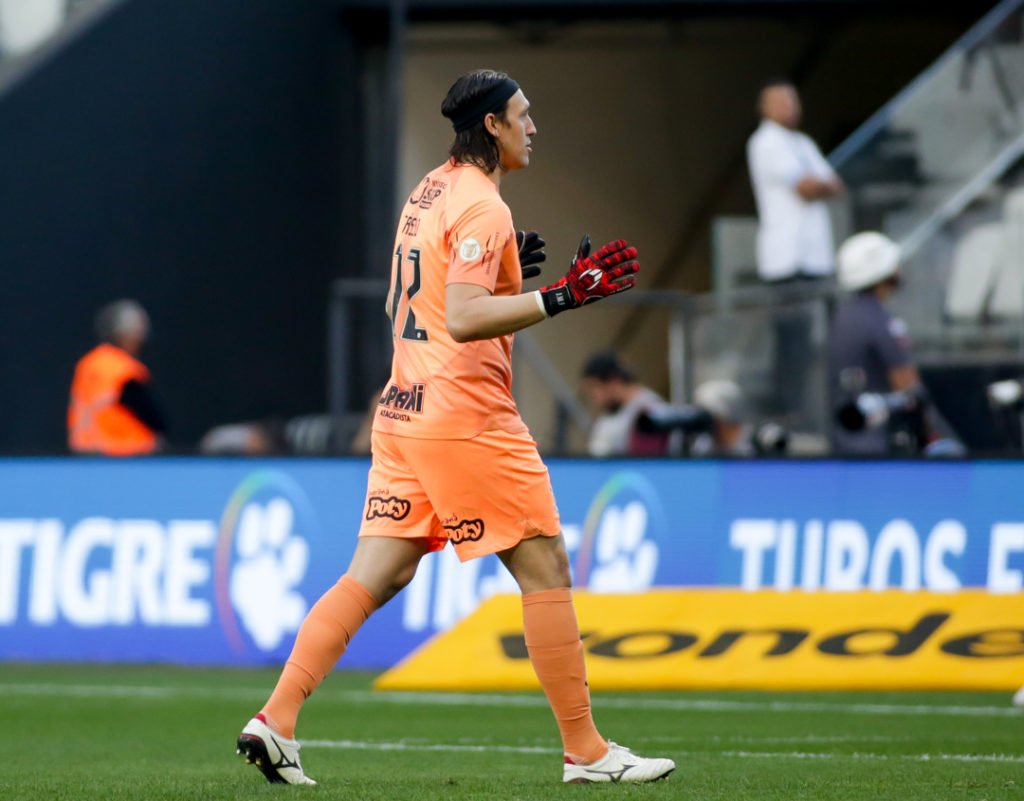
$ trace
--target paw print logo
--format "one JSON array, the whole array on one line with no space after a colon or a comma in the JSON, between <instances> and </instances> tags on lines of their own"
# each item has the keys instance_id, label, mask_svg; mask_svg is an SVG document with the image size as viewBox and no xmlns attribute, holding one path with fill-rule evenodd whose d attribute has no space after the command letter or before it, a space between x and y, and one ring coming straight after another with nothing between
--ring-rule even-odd
<instances>
[{"instance_id":1,"label":"paw print logo","mask_svg":"<svg viewBox=\"0 0 1024 801\"><path fill-rule=\"evenodd\" d=\"M306 601L296 588L305 576L309 555L307 542L293 531L294 511L292 504L284 497L274 497L265 504L250 501L241 509L235 541L236 556L229 583L231 603L243 626L260 650L270 651L279 646L286 635L297 631L307 611Z\"/></svg>"},{"instance_id":2,"label":"paw print logo","mask_svg":"<svg viewBox=\"0 0 1024 801\"><path fill-rule=\"evenodd\" d=\"M658 534L666 532L666 521L663 504L656 489L644 475L628 471L612 475L598 490L586 515L576 550L574 578L576 584L596 592L611 593L641 592L651 587L655 582L658 572L660 554L657 542Z\"/></svg>"},{"instance_id":3,"label":"paw print logo","mask_svg":"<svg viewBox=\"0 0 1024 801\"><path fill-rule=\"evenodd\" d=\"M605 593L642 591L649 588L653 582L658 562L658 548L655 542L645 538L648 522L648 510L641 501L632 501L622 506L609 506L602 515L596 542L596 563L591 574L589 587L592 591Z\"/></svg>"}]
</instances>

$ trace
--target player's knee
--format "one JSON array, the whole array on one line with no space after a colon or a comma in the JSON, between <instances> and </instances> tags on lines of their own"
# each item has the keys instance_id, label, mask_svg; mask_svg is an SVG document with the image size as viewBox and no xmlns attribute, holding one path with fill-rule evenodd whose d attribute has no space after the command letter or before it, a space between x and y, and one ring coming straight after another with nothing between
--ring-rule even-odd
<instances>
[{"instance_id":1,"label":"player's knee","mask_svg":"<svg viewBox=\"0 0 1024 801\"><path fill-rule=\"evenodd\" d=\"M572 579L568 555L564 549L557 549L551 564L551 580L554 586L572 587Z\"/></svg>"},{"instance_id":2,"label":"player's knee","mask_svg":"<svg viewBox=\"0 0 1024 801\"><path fill-rule=\"evenodd\" d=\"M383 598L379 599L382 605L391 599L410 583L415 573L417 565L413 564L399 570L391 579L389 583L383 589Z\"/></svg>"}]
</instances>

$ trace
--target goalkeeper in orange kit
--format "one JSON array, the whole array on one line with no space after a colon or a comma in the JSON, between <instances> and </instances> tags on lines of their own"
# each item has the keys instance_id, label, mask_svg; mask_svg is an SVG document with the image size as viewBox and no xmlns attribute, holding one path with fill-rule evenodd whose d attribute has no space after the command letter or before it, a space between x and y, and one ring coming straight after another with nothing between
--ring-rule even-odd
<instances>
[{"instance_id":1,"label":"goalkeeper in orange kit","mask_svg":"<svg viewBox=\"0 0 1024 801\"><path fill-rule=\"evenodd\" d=\"M274 783L313 784L300 764L294 730L300 707L333 667L360 625L410 581L422 556L451 544L462 561L496 552L522 591L524 633L530 659L556 719L564 747L563 782L644 782L666 777L676 767L672 760L643 758L601 736L593 720L581 641L572 599L569 564L549 476L511 394L511 352L514 332L634 286L638 251L619 239L593 252L585 236L565 275L543 289L522 293L522 278L539 274L545 242L534 233L517 233L498 189L505 175L528 166L536 129L523 90L506 74L482 69L462 76L450 89L441 107L456 133L447 161L424 177L403 207L395 241L387 310L393 328L394 354L391 377L378 405L372 434L372 462L358 543L346 574L311 608L271 697L238 737L238 749Z\"/></svg>"}]
</instances>

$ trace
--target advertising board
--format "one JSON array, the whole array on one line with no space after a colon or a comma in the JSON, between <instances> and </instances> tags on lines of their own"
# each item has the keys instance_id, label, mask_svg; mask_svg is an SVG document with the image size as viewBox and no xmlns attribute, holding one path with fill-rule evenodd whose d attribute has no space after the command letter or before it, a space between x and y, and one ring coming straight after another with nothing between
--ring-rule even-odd
<instances>
[{"instance_id":1,"label":"advertising board","mask_svg":"<svg viewBox=\"0 0 1024 801\"><path fill-rule=\"evenodd\" d=\"M260 665L283 661L307 608L343 573L354 546L365 503L366 460L230 460L175 458L122 460L56 459L0 459L0 659L62 659ZM624 461L551 460L550 469L576 585L596 593L637 593L656 587L716 587L841 592L895 589L950 593L966 587L1019 595L1024 587L1024 463L948 463ZM343 664L352 667L389 667L436 633L447 630L492 595L517 589L495 556L460 564L450 548L425 559L409 587L374 615L354 640Z\"/></svg>"}]
</instances>

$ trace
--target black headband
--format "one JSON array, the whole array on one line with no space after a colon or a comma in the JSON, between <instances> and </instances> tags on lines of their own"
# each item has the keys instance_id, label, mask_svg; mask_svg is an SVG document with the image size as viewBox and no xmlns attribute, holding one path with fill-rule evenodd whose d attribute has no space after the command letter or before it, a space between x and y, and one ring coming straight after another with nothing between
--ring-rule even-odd
<instances>
[{"instance_id":1,"label":"black headband","mask_svg":"<svg viewBox=\"0 0 1024 801\"><path fill-rule=\"evenodd\" d=\"M495 86L462 112L452 118L452 122L455 132L459 133L469 129L485 118L488 113L495 112L501 109L504 105L520 88L517 82L507 77Z\"/></svg>"}]
</instances>

